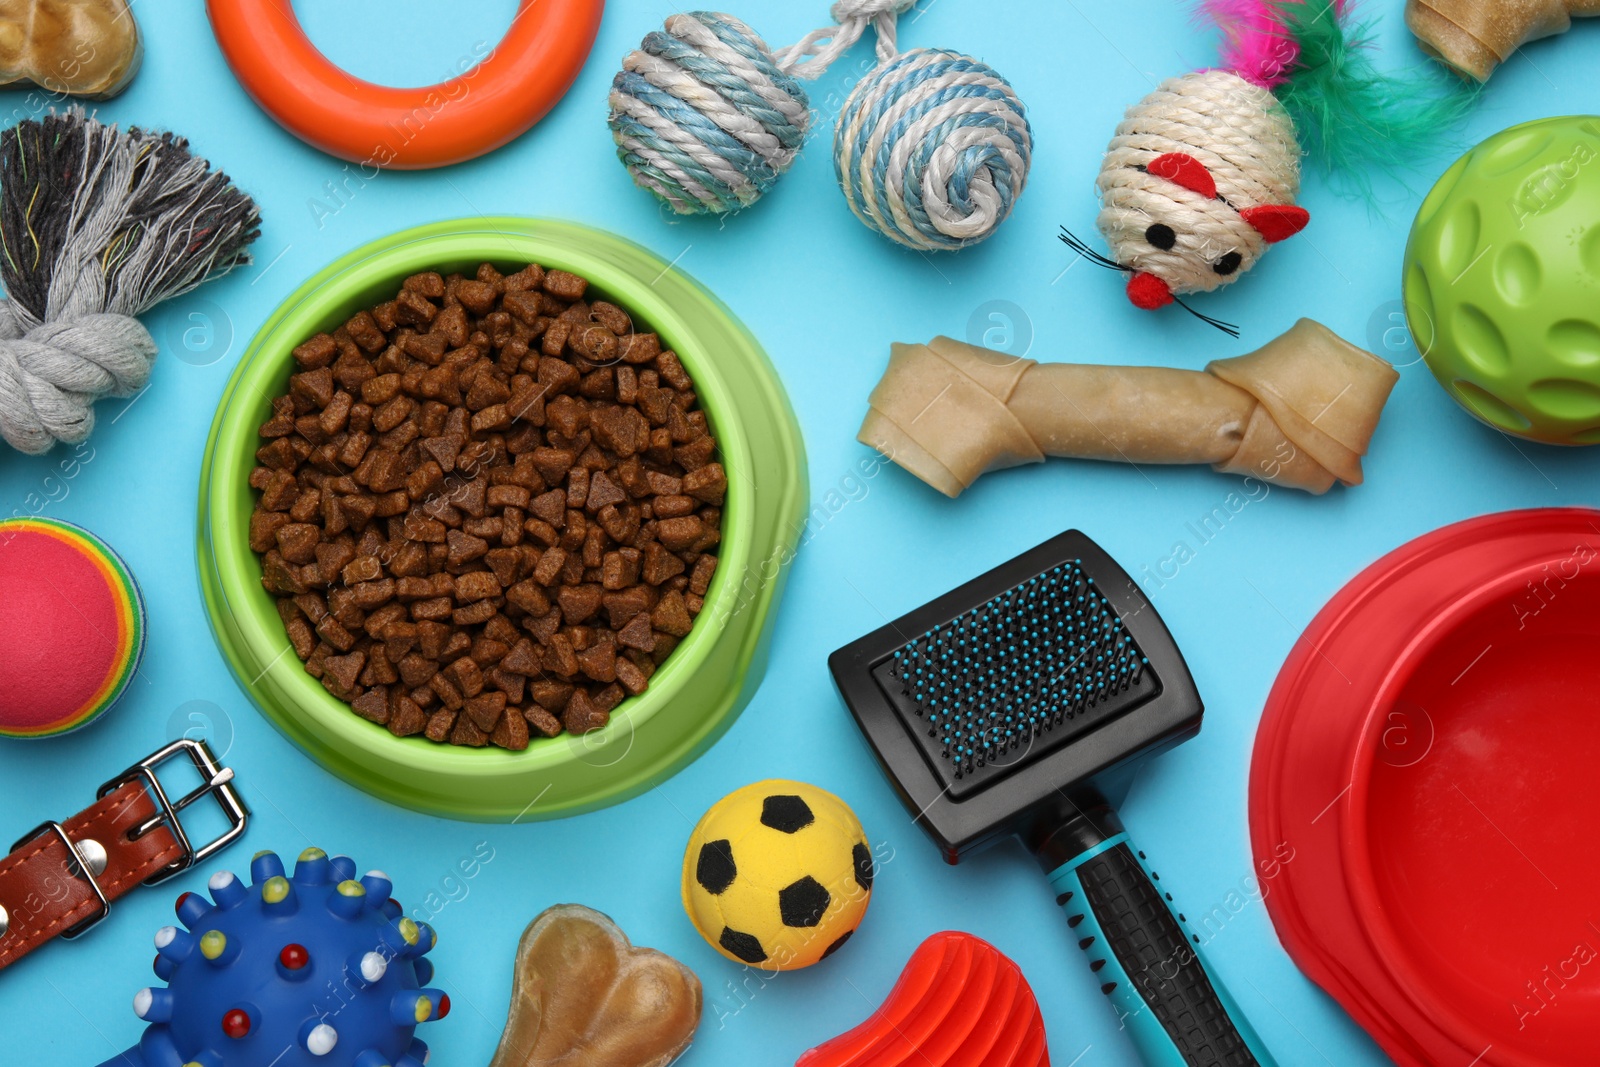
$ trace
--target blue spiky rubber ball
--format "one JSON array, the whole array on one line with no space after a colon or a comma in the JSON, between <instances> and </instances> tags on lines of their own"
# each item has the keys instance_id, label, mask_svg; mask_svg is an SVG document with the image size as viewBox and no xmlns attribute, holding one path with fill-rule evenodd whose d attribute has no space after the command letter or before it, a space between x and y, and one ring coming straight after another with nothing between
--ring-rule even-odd
<instances>
[{"instance_id":1,"label":"blue spiky rubber ball","mask_svg":"<svg viewBox=\"0 0 1600 1067\"><path fill-rule=\"evenodd\" d=\"M433 928L403 915L387 876L375 870L358 878L353 860L311 848L300 854L291 877L275 853L259 852L252 861L249 887L226 870L210 878L211 901L196 893L183 893L175 906L181 926L163 927L156 936L155 974L167 985L144 988L134 998L134 1010L148 1025L137 1047L109 1062L126 1067L423 1067L428 1048L414 1036L419 1024L445 1017L450 999L439 989L427 988L434 968L424 956L437 943Z\"/></svg>"},{"instance_id":2,"label":"blue spiky rubber ball","mask_svg":"<svg viewBox=\"0 0 1600 1067\"><path fill-rule=\"evenodd\" d=\"M1449 168L1422 202L1407 245L1403 289L1407 321L1419 351L1446 392L1471 414L1497 430L1551 445L1600 444L1600 116L1546 118L1512 127L1486 139Z\"/></svg>"}]
</instances>

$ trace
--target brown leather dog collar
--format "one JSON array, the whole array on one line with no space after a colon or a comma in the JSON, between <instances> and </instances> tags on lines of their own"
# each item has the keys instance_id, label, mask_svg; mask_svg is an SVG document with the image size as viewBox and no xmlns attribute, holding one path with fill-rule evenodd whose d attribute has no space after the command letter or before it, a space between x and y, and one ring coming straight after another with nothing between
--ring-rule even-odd
<instances>
[{"instance_id":1,"label":"brown leather dog collar","mask_svg":"<svg viewBox=\"0 0 1600 1067\"><path fill-rule=\"evenodd\" d=\"M57 936L70 939L80 935L108 915L111 903L139 884L158 884L203 860L243 835L249 813L232 783L233 771L221 766L204 742L182 739L141 760L101 787L96 802L67 820L45 822L19 840L0 862L0 970ZM221 836L197 848L189 839L178 813L202 796L214 795L230 826ZM170 800L155 773L157 767L178 754L187 754L202 778L200 786L178 800Z\"/></svg>"}]
</instances>

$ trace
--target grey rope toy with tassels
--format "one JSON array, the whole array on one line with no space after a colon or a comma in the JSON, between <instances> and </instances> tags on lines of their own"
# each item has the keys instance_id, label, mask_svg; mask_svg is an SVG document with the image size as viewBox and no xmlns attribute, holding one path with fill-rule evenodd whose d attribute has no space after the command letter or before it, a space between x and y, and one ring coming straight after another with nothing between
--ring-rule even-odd
<instances>
[{"instance_id":1,"label":"grey rope toy with tassels","mask_svg":"<svg viewBox=\"0 0 1600 1067\"><path fill-rule=\"evenodd\" d=\"M107 126L77 110L22 122L0 134L0 274L7 296L0 304L0 435L17 450L40 455L59 442L79 443L94 429L93 403L102 396L130 396L145 385L158 348L137 315L249 260L247 246L260 232L256 203L172 134Z\"/></svg>"}]
</instances>

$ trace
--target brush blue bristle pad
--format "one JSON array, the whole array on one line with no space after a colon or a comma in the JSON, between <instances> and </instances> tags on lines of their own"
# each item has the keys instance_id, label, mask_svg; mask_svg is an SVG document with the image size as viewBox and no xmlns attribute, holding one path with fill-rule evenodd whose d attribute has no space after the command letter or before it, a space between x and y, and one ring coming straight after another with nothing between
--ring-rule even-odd
<instances>
[{"instance_id":1,"label":"brush blue bristle pad","mask_svg":"<svg viewBox=\"0 0 1600 1067\"><path fill-rule=\"evenodd\" d=\"M952 787L989 777L1031 754L1041 740L1062 744L1091 724L1135 706L1160 689L1147 659L1112 606L1076 560L1057 565L905 643L882 667L903 697L896 706L922 720L913 731Z\"/></svg>"}]
</instances>

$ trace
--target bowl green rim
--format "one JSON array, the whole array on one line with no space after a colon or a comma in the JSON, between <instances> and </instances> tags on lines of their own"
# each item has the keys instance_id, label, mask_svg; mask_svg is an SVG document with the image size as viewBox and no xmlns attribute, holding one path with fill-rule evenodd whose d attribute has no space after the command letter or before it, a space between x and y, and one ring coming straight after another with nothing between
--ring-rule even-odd
<instances>
[{"instance_id":1,"label":"bowl green rim","mask_svg":"<svg viewBox=\"0 0 1600 1067\"><path fill-rule=\"evenodd\" d=\"M409 808L454 818L501 822L558 817L617 803L650 788L692 761L727 729L760 683L771 619L806 519L806 465L799 427L775 370L754 337L714 296L674 266L631 241L576 223L512 217L454 219L413 227L368 243L331 263L295 290L267 319L243 354L222 395L202 459L197 560L202 594L218 647L241 686L274 726L333 774L374 795ZM655 331L677 352L695 383L729 477L718 568L696 626L653 676L648 690L618 706L608 727L588 734L535 740L524 752L439 745L420 737L400 738L356 715L305 672L292 651L246 538L254 494L246 482L270 399L286 388L294 345L390 295L405 276L422 270L474 268L484 260L509 268L531 261L579 274Z\"/></svg>"}]
</instances>

